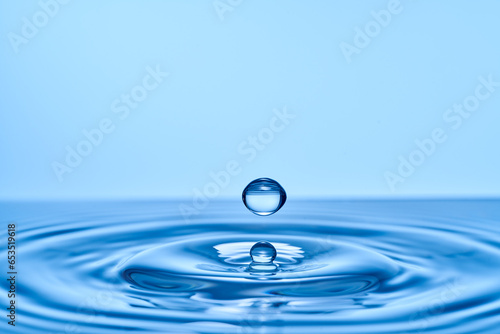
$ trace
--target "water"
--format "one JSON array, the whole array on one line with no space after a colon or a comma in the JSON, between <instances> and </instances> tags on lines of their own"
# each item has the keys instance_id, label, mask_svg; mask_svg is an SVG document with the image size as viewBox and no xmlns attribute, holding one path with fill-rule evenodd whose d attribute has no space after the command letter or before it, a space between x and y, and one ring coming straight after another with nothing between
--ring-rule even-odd
<instances>
[{"instance_id":1,"label":"water","mask_svg":"<svg viewBox=\"0 0 500 334\"><path fill-rule=\"evenodd\" d=\"M265 241L261 241L252 246L250 250L250 254L252 262L250 264L247 271L253 275L265 276L274 275L278 270L278 266L273 263L277 255L277 252L275 248L271 243Z\"/></svg>"},{"instance_id":2,"label":"water","mask_svg":"<svg viewBox=\"0 0 500 334\"><path fill-rule=\"evenodd\" d=\"M125 332L190 334L197 333L390 333L497 333L500 326L500 201L292 201L279 214L263 218L252 215L237 201L211 203L207 209L186 223L177 209L180 202L20 203L1 203L0 210L5 221L17 223L18 260L18 326L8 329L4 318L0 329L1 333L121 333ZM276 265L275 270L260 270L252 267L264 252L266 262L274 253L261 248L251 261L250 248L263 239L269 241L277 251L274 261L262 263ZM6 286L2 283L2 305L6 306Z\"/></svg>"},{"instance_id":3,"label":"water","mask_svg":"<svg viewBox=\"0 0 500 334\"><path fill-rule=\"evenodd\" d=\"M276 257L277 253L275 247L270 243L265 241L261 241L252 246L250 250L250 255L253 262L262 263L272 263Z\"/></svg>"},{"instance_id":4,"label":"water","mask_svg":"<svg viewBox=\"0 0 500 334\"><path fill-rule=\"evenodd\" d=\"M265 216L273 214L279 210L284 204L286 200L286 192L280 184L274 180L269 178L259 178L249 183L243 191L242 196L243 202L250 211L258 215Z\"/></svg>"}]
</instances>

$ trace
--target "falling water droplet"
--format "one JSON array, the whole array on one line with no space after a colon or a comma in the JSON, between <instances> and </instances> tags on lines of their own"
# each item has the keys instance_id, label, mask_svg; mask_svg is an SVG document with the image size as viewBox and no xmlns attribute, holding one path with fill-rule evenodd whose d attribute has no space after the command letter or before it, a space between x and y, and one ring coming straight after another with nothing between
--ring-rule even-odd
<instances>
[{"instance_id":1,"label":"falling water droplet","mask_svg":"<svg viewBox=\"0 0 500 334\"><path fill-rule=\"evenodd\" d=\"M249 183L243 191L242 198L245 205L250 211L258 215L265 216L270 215L278 211L284 204L286 200L286 193L282 186L277 182L269 178L259 178Z\"/></svg>"},{"instance_id":2,"label":"falling water droplet","mask_svg":"<svg viewBox=\"0 0 500 334\"><path fill-rule=\"evenodd\" d=\"M269 264L273 262L276 257L277 253L275 247L270 243L265 241L261 241L252 246L250 253L253 263L258 263Z\"/></svg>"}]
</instances>

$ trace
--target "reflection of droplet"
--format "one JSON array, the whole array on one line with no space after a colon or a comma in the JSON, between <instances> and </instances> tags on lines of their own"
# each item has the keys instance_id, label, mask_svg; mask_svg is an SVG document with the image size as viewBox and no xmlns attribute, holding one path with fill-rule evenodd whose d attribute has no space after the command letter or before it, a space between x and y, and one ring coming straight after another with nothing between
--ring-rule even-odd
<instances>
[{"instance_id":1,"label":"reflection of droplet","mask_svg":"<svg viewBox=\"0 0 500 334\"><path fill-rule=\"evenodd\" d=\"M261 241L252 246L250 253L253 263L262 263L269 264L273 262L276 257L277 253L275 247L270 243L265 241Z\"/></svg>"},{"instance_id":2,"label":"reflection of droplet","mask_svg":"<svg viewBox=\"0 0 500 334\"><path fill-rule=\"evenodd\" d=\"M249 183L244 190L242 196L243 201L246 207L255 214L264 216L273 214L279 210L284 204L286 200L286 192L280 184L274 180L267 178L259 178Z\"/></svg>"}]
</instances>

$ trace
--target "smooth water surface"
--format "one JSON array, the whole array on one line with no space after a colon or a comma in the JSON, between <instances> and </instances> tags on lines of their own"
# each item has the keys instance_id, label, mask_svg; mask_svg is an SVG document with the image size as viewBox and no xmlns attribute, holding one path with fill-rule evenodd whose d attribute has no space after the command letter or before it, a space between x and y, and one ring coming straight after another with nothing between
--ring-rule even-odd
<instances>
[{"instance_id":1,"label":"smooth water surface","mask_svg":"<svg viewBox=\"0 0 500 334\"><path fill-rule=\"evenodd\" d=\"M277 215L262 218L251 214L237 201L211 203L209 208L187 221L179 214L177 202L25 203L2 203L0 207L4 218L17 224L19 288L18 326L14 329L7 328L5 319L1 332L24 333L122 333L129 330L138 333L410 333L497 333L500 326L500 200L472 201L292 201ZM258 242L266 240L277 249L272 270L254 270L251 265L268 263L252 261L249 250ZM260 246L258 256L275 256ZM2 301L5 306L6 291L2 291Z\"/></svg>"}]
</instances>

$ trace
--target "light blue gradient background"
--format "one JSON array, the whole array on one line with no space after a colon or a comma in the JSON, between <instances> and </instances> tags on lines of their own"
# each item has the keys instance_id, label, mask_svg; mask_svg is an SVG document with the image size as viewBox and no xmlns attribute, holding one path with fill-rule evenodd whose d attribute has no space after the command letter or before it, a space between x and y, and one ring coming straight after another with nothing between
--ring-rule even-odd
<instances>
[{"instance_id":1,"label":"light blue gradient background","mask_svg":"<svg viewBox=\"0 0 500 334\"><path fill-rule=\"evenodd\" d=\"M387 8L387 1L244 1L220 21L210 1L73 1L61 7L58 15L15 55L6 34L21 31L22 17L30 17L41 8L36 1L1 1L0 6L0 157L0 198L5 199L99 198L114 197L187 197L210 181L209 172L222 170L230 159L242 161L243 171L221 192L221 196L238 196L250 180L264 176L276 178L286 189L289 196L332 196L337 197L500 196L500 88L456 131L448 131L449 139L404 183L392 193L384 180L384 171L396 169L399 155L408 155L415 147L413 140L427 136L436 127L448 128L441 118L445 110L474 92L478 76L491 74L500 82L500 1L401 1L404 10L348 65L339 47L341 41L352 43L355 26L362 27L372 19L369 12ZM104 116L117 120L110 107L112 101L141 82L146 66L160 65L171 74L126 120L116 122L117 128L60 184L51 168L52 161L64 161L66 144L74 147L83 138L82 130L95 127ZM273 109L285 106L298 116L252 163L245 163L236 146L268 124Z\"/></svg>"}]
</instances>

